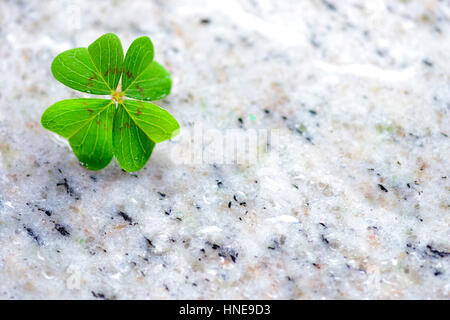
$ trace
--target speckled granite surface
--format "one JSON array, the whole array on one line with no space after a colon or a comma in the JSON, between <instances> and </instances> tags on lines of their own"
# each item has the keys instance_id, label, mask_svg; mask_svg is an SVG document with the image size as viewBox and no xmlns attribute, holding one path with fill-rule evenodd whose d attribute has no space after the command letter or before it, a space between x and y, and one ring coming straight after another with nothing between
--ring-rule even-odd
<instances>
[{"instance_id":1,"label":"speckled granite surface","mask_svg":"<svg viewBox=\"0 0 450 320\"><path fill-rule=\"evenodd\" d=\"M227 1L202 1L134 1L127 7L123 1L0 1L0 67L2 84L0 90L0 299L128 299L225 298L298 299L331 298L448 299L450 295L450 23L450 4L446 1ZM81 168L66 143L40 126L40 115L50 104L65 98L85 96L59 84L50 73L51 60L60 52L73 47L86 46L106 31L118 34L125 48L139 35L149 35L155 43L157 58L171 71L174 81L172 95L161 103L179 120L183 133L175 140L158 145L145 169L135 174L122 172L116 162L98 173ZM182 158L187 154L201 155L190 142L194 128L222 133L234 128L243 137L256 130L278 130L281 137L268 148L260 145L257 164L231 164ZM203 148L214 140L215 135L204 134Z\"/></svg>"}]
</instances>

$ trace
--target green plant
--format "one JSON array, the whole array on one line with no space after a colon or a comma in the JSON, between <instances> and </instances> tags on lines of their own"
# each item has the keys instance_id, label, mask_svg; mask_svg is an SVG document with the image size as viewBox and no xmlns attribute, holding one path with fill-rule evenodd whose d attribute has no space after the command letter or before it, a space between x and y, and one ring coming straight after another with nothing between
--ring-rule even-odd
<instances>
[{"instance_id":1,"label":"green plant","mask_svg":"<svg viewBox=\"0 0 450 320\"><path fill-rule=\"evenodd\" d=\"M132 172L140 170L148 160L156 143L168 140L179 133L179 124L168 112L156 105L142 100L152 101L162 99L170 93L171 87L170 73L154 60L154 49L150 38L144 36L136 39L130 46L124 60L121 42L115 34L108 33L96 40L87 48L77 48L62 52L54 60L51 67L52 73L56 79L65 85L76 90L97 95L110 95L111 99L72 99L59 101L48 108L42 115L41 122L43 127L68 139L71 148L82 165L91 170L100 170L109 164L114 155L123 169ZM125 96L136 100L124 99Z\"/></svg>"}]
</instances>

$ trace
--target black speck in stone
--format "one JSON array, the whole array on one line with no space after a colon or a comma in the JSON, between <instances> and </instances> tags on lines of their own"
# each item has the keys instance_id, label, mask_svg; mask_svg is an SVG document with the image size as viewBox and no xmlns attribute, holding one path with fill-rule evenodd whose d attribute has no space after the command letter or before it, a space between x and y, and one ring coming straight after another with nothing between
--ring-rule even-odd
<instances>
[{"instance_id":1,"label":"black speck in stone","mask_svg":"<svg viewBox=\"0 0 450 320\"><path fill-rule=\"evenodd\" d=\"M24 228L27 232L27 234L35 240L40 247L42 244L42 242L39 236L39 235L36 234L33 229L29 228L30 227L23 226Z\"/></svg>"},{"instance_id":2,"label":"black speck in stone","mask_svg":"<svg viewBox=\"0 0 450 320\"><path fill-rule=\"evenodd\" d=\"M264 109L264 113L266 114L270 114L270 110L266 109Z\"/></svg>"},{"instance_id":3,"label":"black speck in stone","mask_svg":"<svg viewBox=\"0 0 450 320\"><path fill-rule=\"evenodd\" d=\"M107 300L108 300L103 293L97 293L93 291L91 291L92 295L96 298Z\"/></svg>"},{"instance_id":4,"label":"black speck in stone","mask_svg":"<svg viewBox=\"0 0 450 320\"><path fill-rule=\"evenodd\" d=\"M273 243L267 247L270 250L275 250L279 248L280 247L280 243L276 240L273 240Z\"/></svg>"},{"instance_id":5,"label":"black speck in stone","mask_svg":"<svg viewBox=\"0 0 450 320\"><path fill-rule=\"evenodd\" d=\"M241 127L242 129L243 124L243 120L240 116L238 119L240 129Z\"/></svg>"},{"instance_id":6,"label":"black speck in stone","mask_svg":"<svg viewBox=\"0 0 450 320\"><path fill-rule=\"evenodd\" d=\"M317 112L316 111L311 109L312 110L308 110L311 115L317 115Z\"/></svg>"},{"instance_id":7,"label":"black speck in stone","mask_svg":"<svg viewBox=\"0 0 450 320\"><path fill-rule=\"evenodd\" d=\"M319 224L324 228L327 229L328 228L324 223L320 222Z\"/></svg>"},{"instance_id":8,"label":"black speck in stone","mask_svg":"<svg viewBox=\"0 0 450 320\"><path fill-rule=\"evenodd\" d=\"M95 183L97 181L97 177L92 175L91 174L90 179L93 180Z\"/></svg>"},{"instance_id":9,"label":"black speck in stone","mask_svg":"<svg viewBox=\"0 0 450 320\"><path fill-rule=\"evenodd\" d=\"M332 3L326 0L322 0L322 2L328 9L332 11L336 11L337 10L336 6Z\"/></svg>"},{"instance_id":10,"label":"black speck in stone","mask_svg":"<svg viewBox=\"0 0 450 320\"><path fill-rule=\"evenodd\" d=\"M52 214L52 212L51 211L44 208L38 207L37 208L38 210L45 213L46 215L50 217Z\"/></svg>"},{"instance_id":11,"label":"black speck in stone","mask_svg":"<svg viewBox=\"0 0 450 320\"><path fill-rule=\"evenodd\" d=\"M329 243L329 242L327 238L323 235L321 235L321 238L322 242L326 244L327 246Z\"/></svg>"},{"instance_id":12,"label":"black speck in stone","mask_svg":"<svg viewBox=\"0 0 450 320\"><path fill-rule=\"evenodd\" d=\"M166 196L166 194L164 193L158 192L158 194L159 194L161 198L165 198Z\"/></svg>"},{"instance_id":13,"label":"black speck in stone","mask_svg":"<svg viewBox=\"0 0 450 320\"><path fill-rule=\"evenodd\" d=\"M216 180L217 185L218 187L222 187L223 185L222 181L218 180Z\"/></svg>"},{"instance_id":14,"label":"black speck in stone","mask_svg":"<svg viewBox=\"0 0 450 320\"><path fill-rule=\"evenodd\" d=\"M429 67L433 67L433 63L426 59L423 59L422 62L425 66Z\"/></svg>"},{"instance_id":15,"label":"black speck in stone","mask_svg":"<svg viewBox=\"0 0 450 320\"><path fill-rule=\"evenodd\" d=\"M230 257L234 264L235 262L236 264L236 260L238 256L238 253L232 250L229 252Z\"/></svg>"},{"instance_id":16,"label":"black speck in stone","mask_svg":"<svg viewBox=\"0 0 450 320\"><path fill-rule=\"evenodd\" d=\"M55 224L55 229L62 235L68 237L66 236L70 236L70 234L65 227L60 224Z\"/></svg>"},{"instance_id":17,"label":"black speck in stone","mask_svg":"<svg viewBox=\"0 0 450 320\"><path fill-rule=\"evenodd\" d=\"M131 226L133 221L132 219L129 215L122 211L119 211L118 214L120 216L127 222L128 222Z\"/></svg>"},{"instance_id":18,"label":"black speck in stone","mask_svg":"<svg viewBox=\"0 0 450 320\"><path fill-rule=\"evenodd\" d=\"M315 145L313 142L311 137L306 137L306 140L313 145Z\"/></svg>"},{"instance_id":19,"label":"black speck in stone","mask_svg":"<svg viewBox=\"0 0 450 320\"><path fill-rule=\"evenodd\" d=\"M209 24L211 23L211 19L209 18L202 18L200 21L201 24Z\"/></svg>"},{"instance_id":20,"label":"black speck in stone","mask_svg":"<svg viewBox=\"0 0 450 320\"><path fill-rule=\"evenodd\" d=\"M145 237L144 237L146 241L149 248L154 249L155 247L150 239L149 239Z\"/></svg>"},{"instance_id":21,"label":"black speck in stone","mask_svg":"<svg viewBox=\"0 0 450 320\"><path fill-rule=\"evenodd\" d=\"M231 208L232 203L233 202L229 201L228 206L228 208Z\"/></svg>"},{"instance_id":22,"label":"black speck in stone","mask_svg":"<svg viewBox=\"0 0 450 320\"><path fill-rule=\"evenodd\" d=\"M76 201L80 199L80 196L77 194L75 192L72 187L68 184L68 182L66 178L63 178L63 182L60 182L55 185L59 186L63 186L65 188L67 195L68 193L70 197L74 197ZM61 172L60 168L59 170L58 168L59 172Z\"/></svg>"},{"instance_id":23,"label":"black speck in stone","mask_svg":"<svg viewBox=\"0 0 450 320\"><path fill-rule=\"evenodd\" d=\"M310 44L315 48L320 48L320 43L316 40L316 36L314 35L310 37L309 40Z\"/></svg>"},{"instance_id":24,"label":"black speck in stone","mask_svg":"<svg viewBox=\"0 0 450 320\"><path fill-rule=\"evenodd\" d=\"M378 55L381 57L385 56L385 52L384 51L380 49L376 49L377 56Z\"/></svg>"},{"instance_id":25,"label":"black speck in stone","mask_svg":"<svg viewBox=\"0 0 450 320\"><path fill-rule=\"evenodd\" d=\"M438 270L435 270L434 272L434 276L438 276L442 274L442 271Z\"/></svg>"},{"instance_id":26,"label":"black speck in stone","mask_svg":"<svg viewBox=\"0 0 450 320\"><path fill-rule=\"evenodd\" d=\"M431 245L427 245L428 252L426 253L428 254L435 258L443 258L450 255L450 252L440 251L436 249L434 249Z\"/></svg>"},{"instance_id":27,"label":"black speck in stone","mask_svg":"<svg viewBox=\"0 0 450 320\"><path fill-rule=\"evenodd\" d=\"M380 189L381 190L385 192L389 192L388 191L383 185L379 184L378 185Z\"/></svg>"}]
</instances>

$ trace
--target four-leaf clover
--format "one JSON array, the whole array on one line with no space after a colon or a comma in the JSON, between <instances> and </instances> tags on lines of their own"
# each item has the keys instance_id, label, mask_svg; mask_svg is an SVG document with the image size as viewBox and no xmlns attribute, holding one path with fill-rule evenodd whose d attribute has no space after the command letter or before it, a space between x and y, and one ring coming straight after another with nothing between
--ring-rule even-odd
<instances>
[{"instance_id":1,"label":"four-leaf clover","mask_svg":"<svg viewBox=\"0 0 450 320\"><path fill-rule=\"evenodd\" d=\"M160 64L153 60L154 50L151 40L146 36L138 38L130 45L124 60L122 46L119 38L114 34L108 33L99 38L87 48L76 48L61 53L53 61L51 71L56 79L67 86L76 90L97 95L110 95L111 99L72 99L59 101L48 108L41 117L43 127L68 139L74 153L82 165L91 170L100 170L109 164L114 155L122 168L129 172L138 171L146 164L156 143L170 139L179 133L179 124L168 112L156 105L145 101L159 100L170 94L171 84L170 74ZM137 100L123 99L125 96Z\"/></svg>"}]
</instances>

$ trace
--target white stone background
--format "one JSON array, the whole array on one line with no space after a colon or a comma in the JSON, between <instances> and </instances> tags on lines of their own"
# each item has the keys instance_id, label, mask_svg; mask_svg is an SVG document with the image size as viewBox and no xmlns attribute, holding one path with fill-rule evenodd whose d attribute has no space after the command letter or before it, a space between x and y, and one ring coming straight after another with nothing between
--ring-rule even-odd
<instances>
[{"instance_id":1,"label":"white stone background","mask_svg":"<svg viewBox=\"0 0 450 320\"><path fill-rule=\"evenodd\" d=\"M450 295L450 141L450 25L450 2L432 0L375 1L248 1L2 1L0 8L0 299L208 299L334 299L412 299L448 299ZM66 142L40 127L40 116L48 106L62 99L88 96L63 86L52 77L49 66L57 54L70 48L87 46L106 31L118 34L125 50L135 37L150 35L156 48L156 59L169 69L173 78L173 92L166 100L158 102L178 119L183 130L178 138L158 145L146 167L135 174L123 173L115 161L102 171L92 172L80 167ZM212 164L204 160L180 164L180 157L192 152L189 140L194 127L219 130L220 134L236 128L243 136L253 130L279 130L283 137L268 154L262 144L257 164ZM205 158L214 137L205 134ZM134 221L131 225L118 214L123 211ZM70 234L63 236L61 226Z\"/></svg>"}]
</instances>

